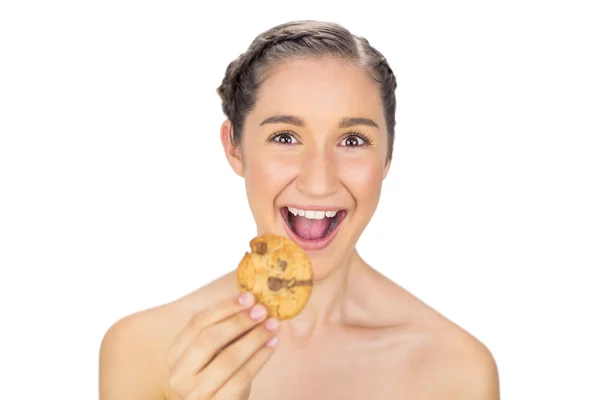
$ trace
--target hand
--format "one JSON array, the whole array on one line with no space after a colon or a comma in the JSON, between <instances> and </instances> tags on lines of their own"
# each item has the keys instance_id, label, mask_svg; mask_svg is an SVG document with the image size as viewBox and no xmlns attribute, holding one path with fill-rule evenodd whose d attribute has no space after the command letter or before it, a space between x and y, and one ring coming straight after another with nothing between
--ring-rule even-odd
<instances>
[{"instance_id":1,"label":"hand","mask_svg":"<svg viewBox=\"0 0 600 400\"><path fill-rule=\"evenodd\" d=\"M254 296L248 291L235 298L226 300L212 307L196 313L177 337L169 349L167 359L169 370L169 385L183 400L215 400L219 399L236 400L247 400L250 393L251 382L270 357L279 340L275 333L279 328L279 322L271 317L263 323L266 318L266 308L260 304L255 304Z\"/></svg>"}]
</instances>

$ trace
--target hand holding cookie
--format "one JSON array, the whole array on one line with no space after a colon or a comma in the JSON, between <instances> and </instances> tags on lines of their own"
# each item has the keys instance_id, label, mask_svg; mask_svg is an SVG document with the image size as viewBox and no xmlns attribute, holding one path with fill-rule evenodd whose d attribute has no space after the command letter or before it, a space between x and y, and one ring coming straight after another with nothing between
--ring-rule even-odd
<instances>
[{"instance_id":1,"label":"hand holding cookie","mask_svg":"<svg viewBox=\"0 0 600 400\"><path fill-rule=\"evenodd\" d=\"M170 348L167 358L169 369L169 385L183 400L206 400L210 399L247 400L250 393L251 381L270 357L279 339L275 335L280 325L275 318L268 318L266 308L261 304L257 304L254 296L248 291L233 299L228 299L213 307L195 314L188 324L178 336Z\"/></svg>"},{"instance_id":2,"label":"hand holding cookie","mask_svg":"<svg viewBox=\"0 0 600 400\"><path fill-rule=\"evenodd\" d=\"M306 304L312 292L312 268L306 253L295 243L289 239L273 234L265 234L250 240L251 253L246 253L237 268L237 285L241 293L237 299L229 299L196 314L175 340L168 352L169 385L184 400L206 400L210 399L247 400L250 394L251 382L269 358L278 342L278 338L275 334L279 328L279 320L291 319L300 313Z\"/></svg>"}]
</instances>

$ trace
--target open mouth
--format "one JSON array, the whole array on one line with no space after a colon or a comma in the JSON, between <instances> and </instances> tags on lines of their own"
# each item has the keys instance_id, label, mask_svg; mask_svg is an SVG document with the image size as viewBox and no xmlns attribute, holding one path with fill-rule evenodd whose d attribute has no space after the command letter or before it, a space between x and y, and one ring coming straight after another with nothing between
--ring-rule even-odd
<instances>
[{"instance_id":1,"label":"open mouth","mask_svg":"<svg viewBox=\"0 0 600 400\"><path fill-rule=\"evenodd\" d=\"M343 221L347 214L347 210L307 210L291 207L282 207L281 214L286 224L288 232L293 240L306 250L315 250L324 248L333 240Z\"/></svg>"}]
</instances>

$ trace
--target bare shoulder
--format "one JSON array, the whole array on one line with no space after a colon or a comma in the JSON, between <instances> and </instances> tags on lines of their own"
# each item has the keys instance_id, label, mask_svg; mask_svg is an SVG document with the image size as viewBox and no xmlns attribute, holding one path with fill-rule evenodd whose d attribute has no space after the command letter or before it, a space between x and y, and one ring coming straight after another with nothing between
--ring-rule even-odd
<instances>
[{"instance_id":1,"label":"bare shoulder","mask_svg":"<svg viewBox=\"0 0 600 400\"><path fill-rule=\"evenodd\" d=\"M195 313L233 293L230 273L172 302L128 315L117 321L106 331L100 347L99 364L99 382L100 400L113 400L141 398L152 400L161 400L168 399L168 372L165 358L169 347L178 334L185 326Z\"/></svg>"},{"instance_id":2,"label":"bare shoulder","mask_svg":"<svg viewBox=\"0 0 600 400\"><path fill-rule=\"evenodd\" d=\"M378 288L370 293L377 293L372 298L377 303L371 305L372 310L376 305L377 310L384 310L379 314L384 326L392 325L397 327L395 333L403 344L397 364L399 374L408 374L411 381L417 383L411 398L424 399L499 400L499 382L497 365L489 348L470 333L447 318L407 290L381 275L376 273L371 281Z\"/></svg>"},{"instance_id":3,"label":"bare shoulder","mask_svg":"<svg viewBox=\"0 0 600 400\"><path fill-rule=\"evenodd\" d=\"M458 399L471 400L496 400L500 399L499 388L499 381L497 365L491 352L484 344L459 327L449 326L438 332L427 332L421 345L415 353L412 375L417 381L423 384L418 386L419 398L444 400Z\"/></svg>"},{"instance_id":4,"label":"bare shoulder","mask_svg":"<svg viewBox=\"0 0 600 400\"><path fill-rule=\"evenodd\" d=\"M499 379L496 361L488 347L464 328L451 321L432 308L416 299L420 312L416 314L414 326L417 332L421 333L423 339L416 353L417 367L415 371L418 377L427 378L421 382L427 382L422 389L426 399L449 400L454 399L471 400L496 400L500 399L499 390Z\"/></svg>"}]
</instances>

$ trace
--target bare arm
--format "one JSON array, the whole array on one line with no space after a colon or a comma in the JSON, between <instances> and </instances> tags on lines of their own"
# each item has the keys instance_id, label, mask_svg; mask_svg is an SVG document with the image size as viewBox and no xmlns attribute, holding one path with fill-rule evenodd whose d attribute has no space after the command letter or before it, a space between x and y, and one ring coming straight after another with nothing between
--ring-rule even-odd
<instances>
[{"instance_id":1,"label":"bare arm","mask_svg":"<svg viewBox=\"0 0 600 400\"><path fill-rule=\"evenodd\" d=\"M462 335L459 340L447 341L441 340L425 348L416 366L416 374L413 380L418 385L413 398L421 400L500 400L499 379L497 365L490 351L482 343L471 337Z\"/></svg>"},{"instance_id":2,"label":"bare arm","mask_svg":"<svg viewBox=\"0 0 600 400\"><path fill-rule=\"evenodd\" d=\"M442 399L452 400L456 399L467 400L500 400L498 371L496 365L490 355L484 359L470 361L468 366L463 366L462 372L462 377L458 378L454 383L448 383L452 390L444 397L439 397Z\"/></svg>"},{"instance_id":3,"label":"bare arm","mask_svg":"<svg viewBox=\"0 0 600 400\"><path fill-rule=\"evenodd\" d=\"M454 357L453 365L443 364L444 372L439 373L444 375L440 379L443 383L435 398L439 400L500 400L499 379L497 365L492 355L486 347L479 343L475 343L471 350L464 353L458 357Z\"/></svg>"},{"instance_id":4,"label":"bare arm","mask_svg":"<svg viewBox=\"0 0 600 400\"><path fill-rule=\"evenodd\" d=\"M155 374L151 368L155 364L149 359L151 352L141 339L144 325L142 316L134 315L125 318L114 324L106 333L101 344L99 362L99 400L123 400L140 399L157 400L162 398Z\"/></svg>"}]
</instances>

